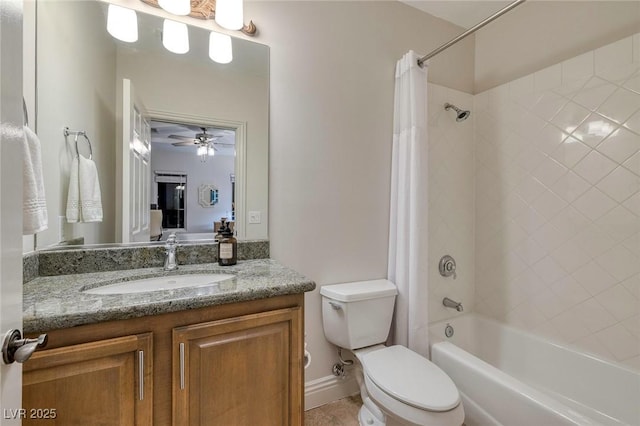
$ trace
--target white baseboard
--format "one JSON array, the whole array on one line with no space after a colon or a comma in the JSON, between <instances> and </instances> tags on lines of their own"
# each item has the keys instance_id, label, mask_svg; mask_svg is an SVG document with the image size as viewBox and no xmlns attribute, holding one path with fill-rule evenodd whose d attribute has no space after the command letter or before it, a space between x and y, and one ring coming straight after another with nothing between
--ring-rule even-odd
<instances>
[{"instance_id":1,"label":"white baseboard","mask_svg":"<svg viewBox=\"0 0 640 426\"><path fill-rule=\"evenodd\" d=\"M305 410L307 410L324 405L331 402L359 393L359 388L354 376L352 375L346 378L341 378L329 375L305 383Z\"/></svg>"}]
</instances>

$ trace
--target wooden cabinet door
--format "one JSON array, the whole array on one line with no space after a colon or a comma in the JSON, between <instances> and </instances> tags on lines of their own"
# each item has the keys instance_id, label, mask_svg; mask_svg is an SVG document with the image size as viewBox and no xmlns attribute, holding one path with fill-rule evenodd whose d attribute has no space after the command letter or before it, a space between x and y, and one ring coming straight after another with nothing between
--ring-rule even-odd
<instances>
[{"instance_id":1,"label":"wooden cabinet door","mask_svg":"<svg viewBox=\"0 0 640 426\"><path fill-rule=\"evenodd\" d=\"M249 315L177 328L173 331L174 356L173 373L174 382L173 425L268 426L302 425L302 352L303 340L301 308L296 307Z\"/></svg>"},{"instance_id":2,"label":"wooden cabinet door","mask_svg":"<svg viewBox=\"0 0 640 426\"><path fill-rule=\"evenodd\" d=\"M36 352L24 365L23 374L23 425L35 424L42 425L138 425L152 425L153 394L152 373L153 361L151 332Z\"/></svg>"}]
</instances>

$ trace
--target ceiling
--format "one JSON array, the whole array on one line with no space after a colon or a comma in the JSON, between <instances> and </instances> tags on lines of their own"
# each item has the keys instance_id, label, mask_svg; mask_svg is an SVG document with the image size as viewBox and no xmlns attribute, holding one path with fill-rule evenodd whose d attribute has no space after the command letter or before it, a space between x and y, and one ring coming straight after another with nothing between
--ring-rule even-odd
<instances>
[{"instance_id":1,"label":"ceiling","mask_svg":"<svg viewBox=\"0 0 640 426\"><path fill-rule=\"evenodd\" d=\"M467 29L482 21L504 7L511 3L511 1L477 0L475 1L459 0L399 0L402 2L418 9Z\"/></svg>"},{"instance_id":2,"label":"ceiling","mask_svg":"<svg viewBox=\"0 0 640 426\"><path fill-rule=\"evenodd\" d=\"M164 122L151 120L151 135L152 149L158 149L167 150L180 153L187 153L191 152L196 153L197 145L189 146L174 146L173 143L182 142L181 140L174 138L169 138L170 135L180 136L191 139L198 133L202 133L202 129L205 128L207 134L220 137L214 141L214 146L216 150L216 155L227 155L231 156L235 155L235 131L227 129L208 126L202 126Z\"/></svg>"}]
</instances>

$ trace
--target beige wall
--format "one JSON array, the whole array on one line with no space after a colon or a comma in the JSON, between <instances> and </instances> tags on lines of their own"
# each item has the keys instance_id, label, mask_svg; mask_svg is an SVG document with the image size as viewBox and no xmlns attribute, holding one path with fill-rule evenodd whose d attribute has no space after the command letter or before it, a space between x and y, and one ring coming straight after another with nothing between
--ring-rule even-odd
<instances>
[{"instance_id":1,"label":"beige wall","mask_svg":"<svg viewBox=\"0 0 640 426\"><path fill-rule=\"evenodd\" d=\"M640 27L640 1L529 1L516 8L476 33L475 62L475 94L498 85L529 74L566 59L602 46L637 32Z\"/></svg>"},{"instance_id":2,"label":"beige wall","mask_svg":"<svg viewBox=\"0 0 640 426\"><path fill-rule=\"evenodd\" d=\"M252 2L245 5L246 14L260 27L259 40L270 46L271 73L270 134L270 234L272 257L316 281L318 286L341 282L386 277L387 269L390 175L394 74L395 62L410 49L425 53L460 32L459 28L398 2ZM331 375L331 365L337 361L336 349L325 340L322 329L320 296L317 290L306 295L306 329L308 346L314 359L305 376L307 382ZM432 82L470 92L473 84L473 40L469 39L432 62L429 73Z\"/></svg>"}]
</instances>

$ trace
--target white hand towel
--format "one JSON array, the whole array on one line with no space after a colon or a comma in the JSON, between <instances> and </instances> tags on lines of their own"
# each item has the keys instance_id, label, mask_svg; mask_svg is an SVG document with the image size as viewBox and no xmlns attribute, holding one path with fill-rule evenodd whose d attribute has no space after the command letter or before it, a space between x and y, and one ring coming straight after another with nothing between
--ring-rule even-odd
<instances>
[{"instance_id":1,"label":"white hand towel","mask_svg":"<svg viewBox=\"0 0 640 426\"><path fill-rule=\"evenodd\" d=\"M81 217L83 222L101 222L103 219L103 213L101 199L101 193L98 176L97 168L94 161L81 156L79 158L79 179L80 205Z\"/></svg>"},{"instance_id":2,"label":"white hand towel","mask_svg":"<svg viewBox=\"0 0 640 426\"><path fill-rule=\"evenodd\" d=\"M76 223L81 220L80 207L79 175L79 161L76 156L72 161L70 172L70 176L68 193L66 215L68 223Z\"/></svg>"},{"instance_id":3,"label":"white hand towel","mask_svg":"<svg viewBox=\"0 0 640 426\"><path fill-rule=\"evenodd\" d=\"M103 218L103 214L101 200L101 193L96 165L93 161L82 156L73 159L70 172L69 189L67 203L67 220L69 223L84 222L101 222Z\"/></svg>"},{"instance_id":4,"label":"white hand towel","mask_svg":"<svg viewBox=\"0 0 640 426\"><path fill-rule=\"evenodd\" d=\"M23 162L23 235L38 233L48 228L48 217L47 212L43 178L42 166L41 145L38 136L30 129L24 125Z\"/></svg>"}]
</instances>

